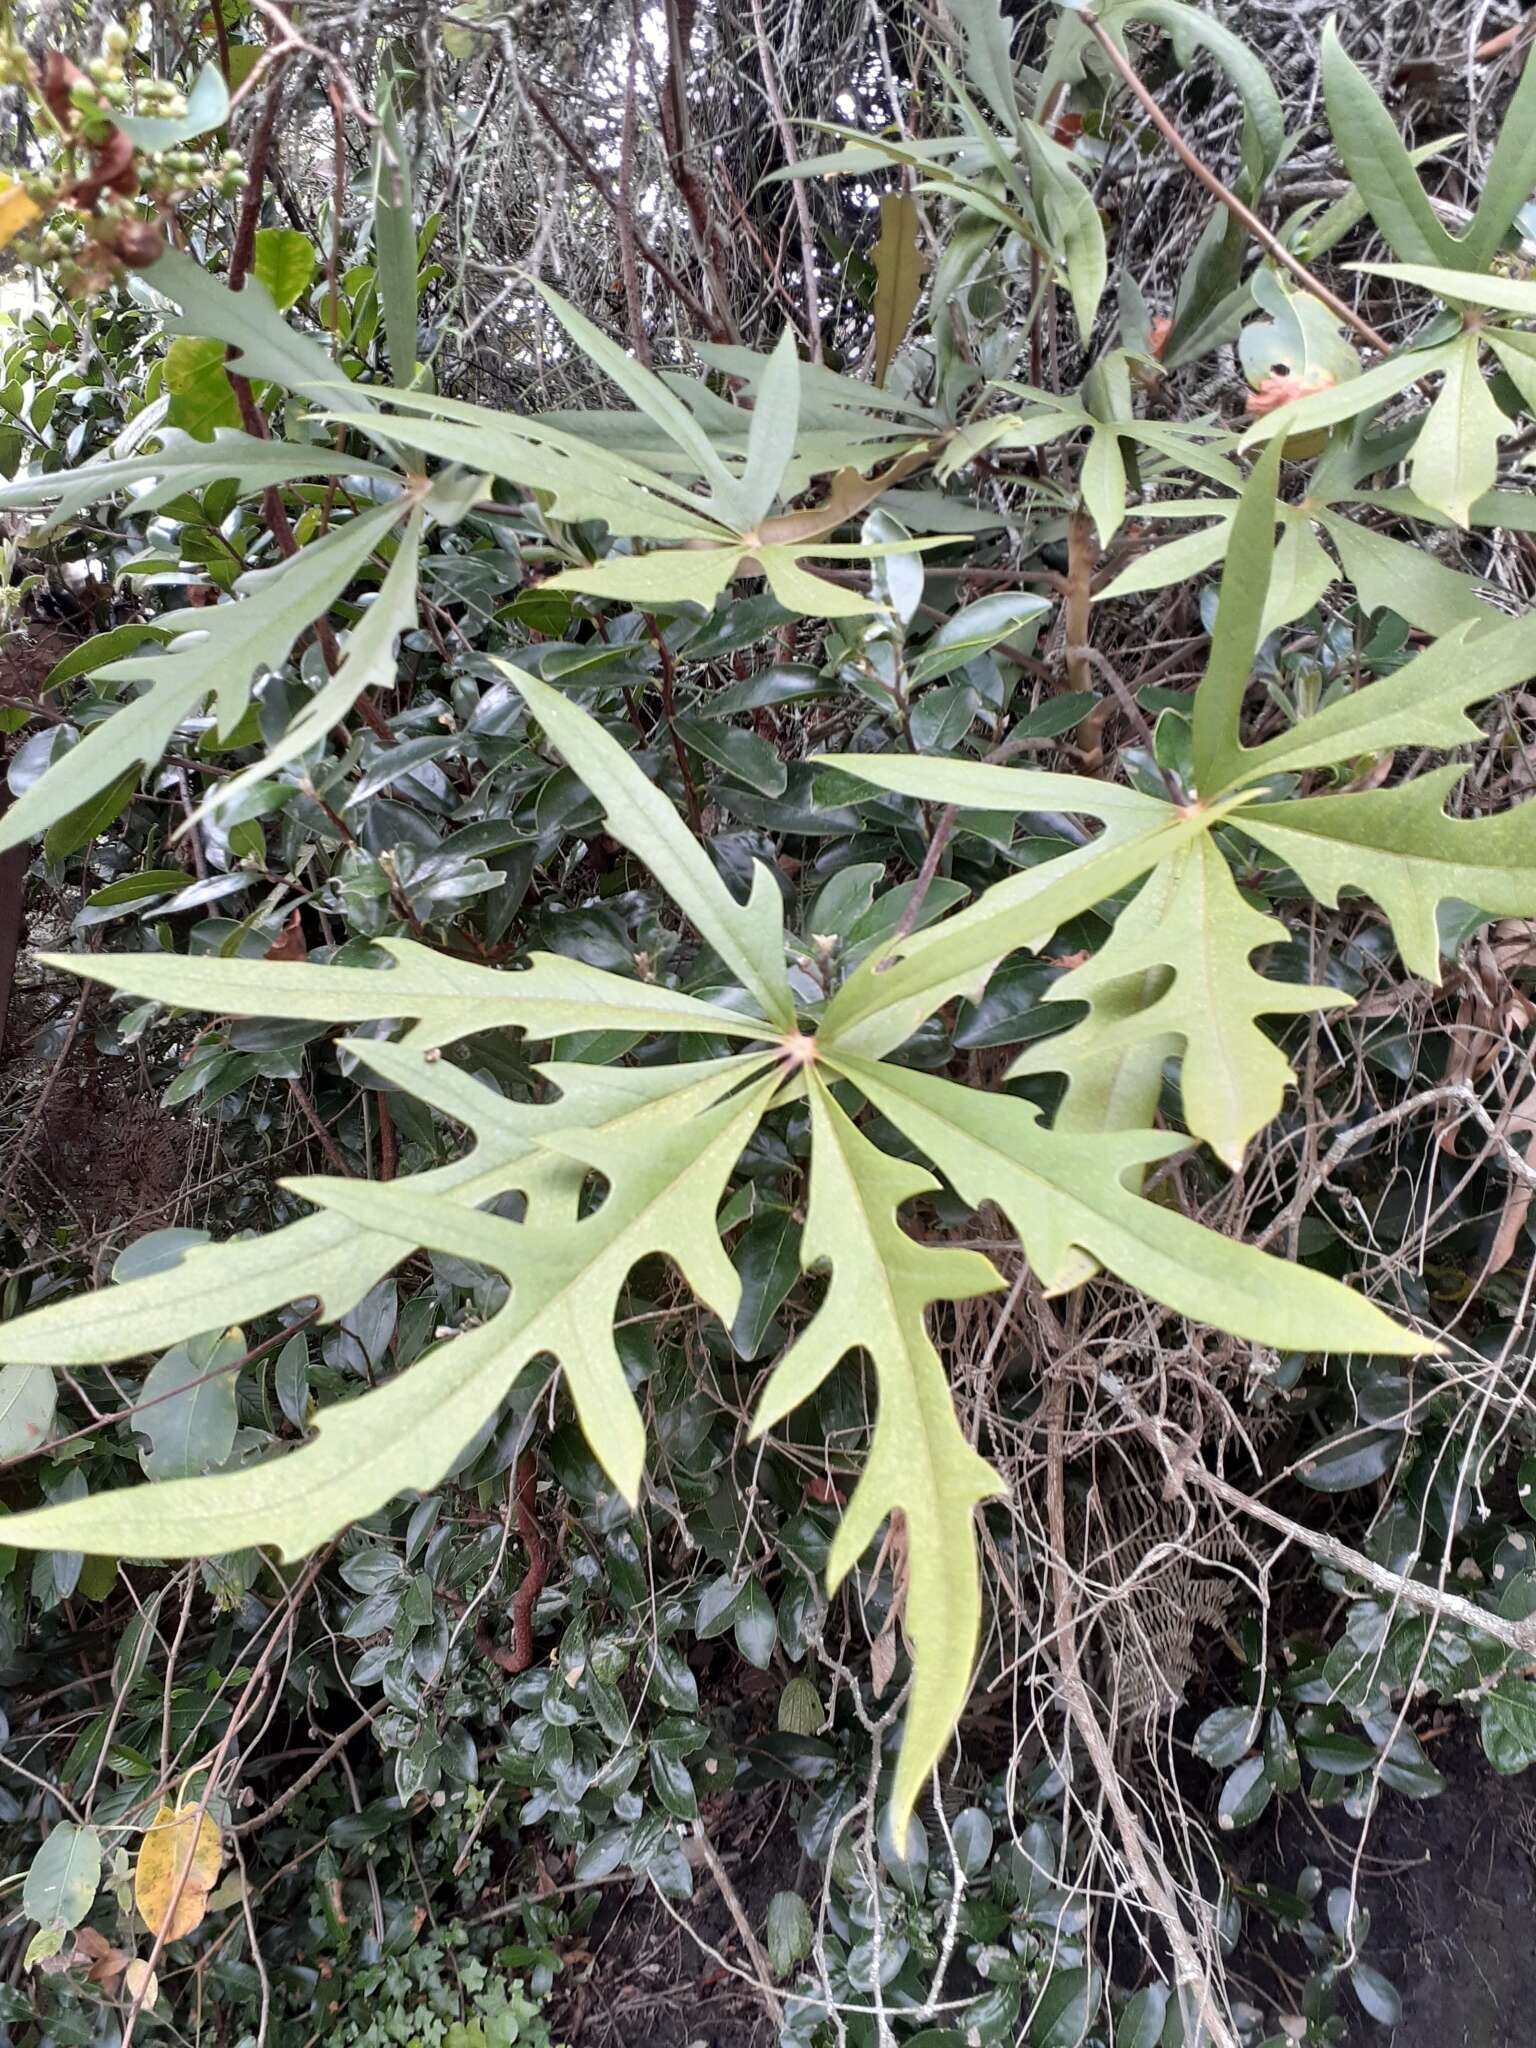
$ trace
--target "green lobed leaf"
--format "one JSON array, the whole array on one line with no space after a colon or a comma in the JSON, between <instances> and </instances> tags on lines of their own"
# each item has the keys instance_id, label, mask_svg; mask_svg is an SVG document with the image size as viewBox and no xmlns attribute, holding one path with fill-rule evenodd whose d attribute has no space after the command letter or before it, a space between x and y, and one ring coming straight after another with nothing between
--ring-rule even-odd
<instances>
[{"instance_id":1,"label":"green lobed leaf","mask_svg":"<svg viewBox=\"0 0 1536 2048\"><path fill-rule=\"evenodd\" d=\"M98 681L148 684L147 690L93 728L13 804L0 823L0 850L35 836L120 779L128 768L157 761L179 724L211 694L215 697L220 733L232 731L246 708L255 676L262 670L281 670L298 635L347 588L370 553L400 517L400 504L397 500L354 518L275 568L249 572L239 580L235 601L212 607L191 607L162 615L159 624L175 636L168 646L132 654L98 671Z\"/></svg>"},{"instance_id":2,"label":"green lobed leaf","mask_svg":"<svg viewBox=\"0 0 1536 2048\"><path fill-rule=\"evenodd\" d=\"M706 854L671 805L620 744L559 691L506 664L501 664L548 736L604 808L608 832L645 861L674 902L758 1002L763 1016L786 1030L794 1025L795 1010L784 961L782 902L776 881L763 863L755 863L749 902L738 905Z\"/></svg>"},{"instance_id":3,"label":"green lobed leaf","mask_svg":"<svg viewBox=\"0 0 1536 2048\"><path fill-rule=\"evenodd\" d=\"M1159 1053L1170 1039L1182 1053L1181 1089L1185 1122L1237 1171L1248 1142L1279 1111L1286 1087L1294 1078L1288 1059L1256 1023L1258 1015L1303 1014L1349 1003L1341 991L1268 979L1250 964L1254 951L1289 938L1281 922L1252 908L1240 895L1223 854L1208 833L1175 849L1121 913L1108 940L1088 961L1052 985L1047 999L1088 1002L1089 1014L1065 1032L1028 1048L1009 1069L1009 1076L1060 1070L1075 1079L1085 1061L1092 1080L1106 1054L1134 1052L1152 1040Z\"/></svg>"},{"instance_id":4,"label":"green lobed leaf","mask_svg":"<svg viewBox=\"0 0 1536 2048\"><path fill-rule=\"evenodd\" d=\"M168 247L151 268L136 275L146 285L174 302L181 312L163 311L160 317L166 333L214 338L238 351L234 367L249 378L275 383L317 407L334 404L342 392L355 411L371 411L372 401L364 391L352 385L318 342L286 325L260 279L248 277L238 294L215 280L190 255Z\"/></svg>"},{"instance_id":5,"label":"green lobed leaf","mask_svg":"<svg viewBox=\"0 0 1536 2048\"><path fill-rule=\"evenodd\" d=\"M592 1031L709 1032L750 1039L764 1036L763 1024L663 986L625 978L560 955L536 953L525 970L499 970L460 960L412 941L383 939L374 943L394 964L386 970L245 958L148 953L43 955L45 962L129 993L179 1007L216 1013L336 1023L413 1018L416 1026L402 1042L413 1050L445 1047L480 1030L518 1028L539 1039Z\"/></svg>"},{"instance_id":6,"label":"green lobed leaf","mask_svg":"<svg viewBox=\"0 0 1536 2048\"><path fill-rule=\"evenodd\" d=\"M383 584L347 638L342 659L335 672L293 719L284 733L255 760L214 787L199 805L189 825L228 807L244 791L310 750L322 744L366 690L391 687L396 679L396 642L417 623L417 585L423 518L419 508L411 513Z\"/></svg>"},{"instance_id":7,"label":"green lobed leaf","mask_svg":"<svg viewBox=\"0 0 1536 2048\"><path fill-rule=\"evenodd\" d=\"M1335 146L1376 225L1400 257L1414 263L1455 264L1456 243L1440 221L1419 180L1411 158L1395 122L1368 79L1344 50L1332 19L1325 26L1320 58L1325 108Z\"/></svg>"},{"instance_id":8,"label":"green lobed leaf","mask_svg":"<svg viewBox=\"0 0 1536 2048\"><path fill-rule=\"evenodd\" d=\"M1460 528L1469 525L1472 505L1495 485L1498 467L1498 443L1501 435L1513 431L1513 425L1497 404L1481 371L1478 338L1469 332L1452 344L1444 366L1444 380L1415 442L1409 466L1411 487L1431 509L1441 511Z\"/></svg>"},{"instance_id":9,"label":"green lobed leaf","mask_svg":"<svg viewBox=\"0 0 1536 2048\"><path fill-rule=\"evenodd\" d=\"M1493 624L1474 622L1456 626L1396 672L1340 698L1273 739L1255 748L1234 748L1220 765L1229 789L1253 784L1265 777L1331 765L1358 755L1409 746L1452 748L1479 737L1479 730L1464 709L1536 675L1536 618L1529 616Z\"/></svg>"},{"instance_id":10,"label":"green lobed leaf","mask_svg":"<svg viewBox=\"0 0 1536 2048\"><path fill-rule=\"evenodd\" d=\"M660 1252L673 1258L698 1293L728 1323L734 1314L740 1286L713 1223L728 1175L779 1080L764 1058L648 1071L612 1114L613 1076L569 1065L550 1071L567 1093L554 1118L532 1125L547 1144L500 1167L501 1186L526 1192L529 1220L516 1225L400 1181L383 1186L324 1178L291 1182L294 1191L355 1225L355 1234L393 1236L396 1261L418 1246L451 1252L505 1274L513 1285L506 1305L488 1322L437 1346L385 1386L322 1412L306 1445L252 1468L48 1506L7 1518L7 1534L23 1547L83 1549L110 1556L203 1556L265 1543L294 1559L404 1491L435 1487L532 1358L550 1352L563 1363L583 1428L618 1489L633 1501L643 1460L643 1428L614 1343L612 1324L618 1293L636 1260ZM577 1198L591 1166L609 1177L609 1195L595 1212L577 1219ZM571 1110L585 1107L608 1120L573 1128Z\"/></svg>"},{"instance_id":11,"label":"green lobed leaf","mask_svg":"<svg viewBox=\"0 0 1536 2048\"><path fill-rule=\"evenodd\" d=\"M851 1058L833 1049L826 1056L940 1169L972 1207L993 1201L1006 1214L1043 1286L1049 1294L1075 1288L1097 1264L1179 1313L1254 1341L1297 1350L1385 1352L1419 1356L1436 1348L1339 1281L1226 1238L1132 1191L1123 1182L1137 1168L1182 1149L1182 1139L1158 1132L1061 1133L1043 1128L1037 1107L1020 1097L980 1093L944 1078Z\"/></svg>"},{"instance_id":12,"label":"green lobed leaf","mask_svg":"<svg viewBox=\"0 0 1536 2048\"><path fill-rule=\"evenodd\" d=\"M935 1184L922 1169L888 1158L856 1128L813 1067L807 1081L814 1142L802 1256L807 1267L828 1262L832 1274L820 1310L770 1375L752 1424L759 1435L806 1399L855 1345L870 1355L878 1379L878 1413L868 1461L833 1540L827 1571L832 1590L849 1573L889 1515L904 1517L908 1582L903 1627L915 1654L914 1678L892 1793L898 1840L934 1764L945 1749L967 1695L979 1637L981 1603L973 1524L976 1505L1003 1490L999 1476L972 1448L959 1428L942 1364L925 1328L925 1311L934 1301L967 1299L1003 1285L992 1263L973 1252L920 1245L895 1220L900 1204Z\"/></svg>"},{"instance_id":13,"label":"green lobed leaf","mask_svg":"<svg viewBox=\"0 0 1536 2048\"><path fill-rule=\"evenodd\" d=\"M1438 906L1451 898L1472 904L1492 917L1536 915L1536 800L1529 800L1501 813L1473 819L1450 819L1443 808L1450 791L1467 771L1452 764L1391 788L1255 805L1242 812L1242 829L1295 870L1319 901L1336 906L1344 889L1358 889L1376 901L1387 916L1406 966L1432 982L1441 980Z\"/></svg>"},{"instance_id":14,"label":"green lobed leaf","mask_svg":"<svg viewBox=\"0 0 1536 2048\"><path fill-rule=\"evenodd\" d=\"M225 480L235 480L244 496L302 478L349 475L391 480L395 472L352 455L281 440L263 440L228 430L217 432L210 444L173 429L159 434L160 448L152 453L87 463L77 468L22 478L0 486L0 511L52 509L41 531L46 533L75 518L90 505L146 482L152 488L134 493L135 511L154 511L179 496Z\"/></svg>"}]
</instances>

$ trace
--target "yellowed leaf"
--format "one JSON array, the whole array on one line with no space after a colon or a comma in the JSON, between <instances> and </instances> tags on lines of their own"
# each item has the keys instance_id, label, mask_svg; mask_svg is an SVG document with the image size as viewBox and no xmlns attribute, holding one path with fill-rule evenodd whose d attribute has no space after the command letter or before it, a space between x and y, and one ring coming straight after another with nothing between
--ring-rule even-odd
<instances>
[{"instance_id":1,"label":"yellowed leaf","mask_svg":"<svg viewBox=\"0 0 1536 2048\"><path fill-rule=\"evenodd\" d=\"M136 1957L128 1961L124 1974L124 1990L127 1997L144 2008L153 2008L158 2001L159 1989L157 1974L144 1959Z\"/></svg>"},{"instance_id":2,"label":"yellowed leaf","mask_svg":"<svg viewBox=\"0 0 1536 2048\"><path fill-rule=\"evenodd\" d=\"M4 248L39 217L40 209L21 186L8 179L0 178L0 248Z\"/></svg>"},{"instance_id":3,"label":"yellowed leaf","mask_svg":"<svg viewBox=\"0 0 1536 2048\"><path fill-rule=\"evenodd\" d=\"M222 1849L219 1827L195 1805L177 1810L165 1805L158 1810L141 1844L135 1872L135 1902L149 1930L170 1940L180 1939L199 1925L207 1912L208 1895L218 1878L222 1862Z\"/></svg>"}]
</instances>

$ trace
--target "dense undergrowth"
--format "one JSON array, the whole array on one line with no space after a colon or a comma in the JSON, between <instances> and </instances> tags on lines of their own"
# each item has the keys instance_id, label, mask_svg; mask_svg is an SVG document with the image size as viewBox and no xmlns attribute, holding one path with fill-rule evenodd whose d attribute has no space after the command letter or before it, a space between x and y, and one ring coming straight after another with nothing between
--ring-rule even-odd
<instances>
[{"instance_id":1,"label":"dense undergrowth","mask_svg":"<svg viewBox=\"0 0 1536 2048\"><path fill-rule=\"evenodd\" d=\"M1295 26L1163 0L1069 10L696 6L347 11L216 0L217 15L157 4L101 29L68 7L5 18L7 323L1 328L1 815L0 1818L7 1844L0 2033L19 2048L166 2038L278 2047L736 2042L1146 2048L1389 2040L1415 1987L1377 1962L1370 1824L1384 1805L1470 1796L1436 1751L1473 1730L1489 1780L1536 1761L1536 1414L1529 1399L1536 849L1532 804L1536 85L1519 22L1479 12Z\"/></svg>"}]
</instances>

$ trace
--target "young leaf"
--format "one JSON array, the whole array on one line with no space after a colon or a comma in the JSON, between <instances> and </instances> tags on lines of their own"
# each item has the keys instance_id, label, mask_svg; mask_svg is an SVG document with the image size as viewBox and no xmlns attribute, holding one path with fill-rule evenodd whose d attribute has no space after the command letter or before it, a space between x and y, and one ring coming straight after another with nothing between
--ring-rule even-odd
<instances>
[{"instance_id":1,"label":"young leaf","mask_svg":"<svg viewBox=\"0 0 1536 2048\"><path fill-rule=\"evenodd\" d=\"M1061 1034L1031 1047L1012 1065L1009 1076L1061 1070L1076 1079L1083 1062L1134 1049L1147 1040L1175 1040L1182 1051L1181 1086L1185 1123L1237 1171L1248 1140L1277 1114L1293 1072L1283 1053L1256 1025L1258 1015L1299 1014L1349 1003L1335 990L1267 979L1249 964L1255 949L1287 940L1284 925L1246 904L1219 849L1209 834L1177 848L1121 912L1109 939L1088 961L1051 986L1049 999L1087 1001L1090 1015Z\"/></svg>"},{"instance_id":2,"label":"young leaf","mask_svg":"<svg viewBox=\"0 0 1536 2048\"><path fill-rule=\"evenodd\" d=\"M1021 145L1053 252L1058 252L1065 270L1079 336L1087 346L1107 280L1107 257L1103 225L1092 196L1078 179L1072 155L1034 122L1024 122L1020 129Z\"/></svg>"},{"instance_id":3,"label":"young leaf","mask_svg":"<svg viewBox=\"0 0 1536 2048\"><path fill-rule=\"evenodd\" d=\"M287 311L301 298L313 279L316 267L316 250L308 236L296 228L271 227L258 229L255 238L252 273L264 287L279 312Z\"/></svg>"},{"instance_id":4,"label":"young leaf","mask_svg":"<svg viewBox=\"0 0 1536 2048\"><path fill-rule=\"evenodd\" d=\"M792 330L786 327L759 383L752 412L745 470L740 484L741 508L747 527L752 528L765 518L781 488L798 436L800 409L800 367Z\"/></svg>"},{"instance_id":5,"label":"young leaf","mask_svg":"<svg viewBox=\"0 0 1536 2048\"><path fill-rule=\"evenodd\" d=\"M604 809L609 833L646 862L673 900L758 1002L763 1016L786 1030L794 1025L795 1011L784 962L782 902L776 881L764 864L755 864L749 902L739 905L671 804L612 737L557 690L514 668L505 669L541 726Z\"/></svg>"},{"instance_id":6,"label":"young leaf","mask_svg":"<svg viewBox=\"0 0 1536 2048\"><path fill-rule=\"evenodd\" d=\"M397 500L344 524L276 568L246 573L236 587L246 594L227 604L163 614L159 623L176 636L168 647L131 655L100 670L98 681L146 683L149 688L91 731L15 802L0 823L0 850L35 836L122 776L128 766L156 762L180 723L212 692L222 733L231 732L247 706L254 677L260 670L281 670L298 635L347 588L364 561L401 515Z\"/></svg>"},{"instance_id":7,"label":"young leaf","mask_svg":"<svg viewBox=\"0 0 1536 2048\"><path fill-rule=\"evenodd\" d=\"M802 1257L808 1266L825 1261L832 1269L827 1293L814 1320L773 1369L752 1426L759 1435L806 1399L855 1345L869 1353L878 1379L878 1414L870 1456L832 1544L827 1570L832 1590L852 1570L886 1518L898 1513L905 1523L908 1584L903 1626L915 1652L915 1674L892 1795L899 1837L933 1765L945 1749L969 1690L980 1627L980 1589L973 1531L975 1505L1003 1490L998 1474L970 1447L956 1420L943 1367L925 1328L925 1310L934 1301L967 1299L1003 1285L992 1263L972 1252L919 1245L895 1220L900 1204L935 1184L927 1173L882 1154L851 1122L813 1066L807 1078L814 1144Z\"/></svg>"},{"instance_id":8,"label":"young leaf","mask_svg":"<svg viewBox=\"0 0 1536 2048\"><path fill-rule=\"evenodd\" d=\"M880 196L880 231L874 257L877 279L875 299L875 385L883 386L894 354L904 337L921 294L922 270L916 201L908 191L897 191Z\"/></svg>"}]
</instances>

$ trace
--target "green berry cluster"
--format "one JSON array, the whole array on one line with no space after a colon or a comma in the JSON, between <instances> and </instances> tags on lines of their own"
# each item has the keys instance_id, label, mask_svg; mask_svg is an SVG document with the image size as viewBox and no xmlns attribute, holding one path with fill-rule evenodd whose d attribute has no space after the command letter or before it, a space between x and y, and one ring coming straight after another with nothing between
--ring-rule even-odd
<instances>
[{"instance_id":1,"label":"green berry cluster","mask_svg":"<svg viewBox=\"0 0 1536 2048\"><path fill-rule=\"evenodd\" d=\"M184 144L157 151L135 148L113 117L130 109L138 116L174 121L186 114L186 95L170 80L129 78L133 37L121 23L113 23L104 32L100 52L81 70L56 53L46 59L41 77L24 48L8 35L0 37L0 83L21 83L48 114L38 130L58 143L47 167L22 172L14 180L38 210L38 221L8 242L14 258L52 272L59 288L71 296L88 296L105 288L127 269L142 268L155 261L164 242L164 227L183 203L204 193L232 200L249 182L239 152Z\"/></svg>"}]
</instances>

